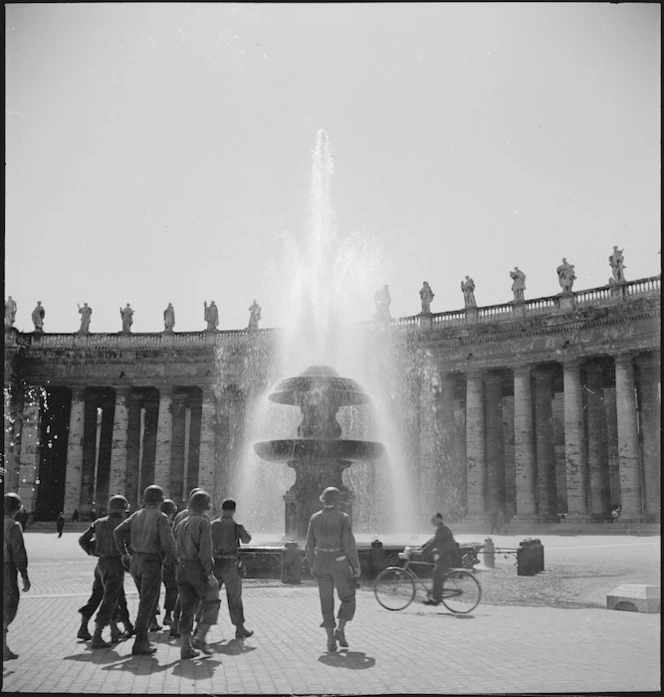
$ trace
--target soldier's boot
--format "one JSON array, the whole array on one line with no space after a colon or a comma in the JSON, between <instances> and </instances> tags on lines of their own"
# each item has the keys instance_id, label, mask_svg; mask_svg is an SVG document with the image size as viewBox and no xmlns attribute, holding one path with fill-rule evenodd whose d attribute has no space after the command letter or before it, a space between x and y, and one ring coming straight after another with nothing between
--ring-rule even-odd
<instances>
[{"instance_id":1,"label":"soldier's boot","mask_svg":"<svg viewBox=\"0 0 664 697\"><path fill-rule=\"evenodd\" d=\"M95 629L94 634L92 638L91 647L93 649L109 648L110 644L102 639L102 633L105 626L100 623L95 623Z\"/></svg>"},{"instance_id":2,"label":"soldier's boot","mask_svg":"<svg viewBox=\"0 0 664 697\"><path fill-rule=\"evenodd\" d=\"M192 637L190 633L183 632L181 635L181 651L180 653L181 659L191 659L196 657L200 655L200 652L194 649L192 643Z\"/></svg>"},{"instance_id":3,"label":"soldier's boot","mask_svg":"<svg viewBox=\"0 0 664 697\"><path fill-rule=\"evenodd\" d=\"M170 611L166 611L162 623L164 626L168 626L172 625L173 619L172 621L172 616Z\"/></svg>"},{"instance_id":4,"label":"soldier's boot","mask_svg":"<svg viewBox=\"0 0 664 697\"><path fill-rule=\"evenodd\" d=\"M330 628L326 627L327 639L327 652L336 652L337 648L336 640L334 634L334 628Z\"/></svg>"},{"instance_id":5,"label":"soldier's boot","mask_svg":"<svg viewBox=\"0 0 664 697\"><path fill-rule=\"evenodd\" d=\"M92 639L92 635L90 633L88 629L88 625L89 619L82 615L81 624L77 634L77 639L88 640Z\"/></svg>"},{"instance_id":6,"label":"soldier's boot","mask_svg":"<svg viewBox=\"0 0 664 697\"><path fill-rule=\"evenodd\" d=\"M193 636L192 643L195 648L201 650L207 654L214 652L206 642L207 633L210 627L210 624L199 623Z\"/></svg>"},{"instance_id":7,"label":"soldier's boot","mask_svg":"<svg viewBox=\"0 0 664 697\"><path fill-rule=\"evenodd\" d=\"M180 635L179 625L179 621L178 619L174 619L170 628L169 635L171 637L178 638L182 635Z\"/></svg>"},{"instance_id":8,"label":"soldier's boot","mask_svg":"<svg viewBox=\"0 0 664 697\"><path fill-rule=\"evenodd\" d=\"M135 635L135 629L132 623L128 620L123 622L125 628L125 632L128 639L129 638Z\"/></svg>"},{"instance_id":9,"label":"soldier's boot","mask_svg":"<svg viewBox=\"0 0 664 697\"><path fill-rule=\"evenodd\" d=\"M158 631L162 629L162 628L158 623L155 614L152 619L150 624L149 631Z\"/></svg>"},{"instance_id":10,"label":"soldier's boot","mask_svg":"<svg viewBox=\"0 0 664 697\"><path fill-rule=\"evenodd\" d=\"M111 639L111 643L117 643L121 641L125 638L125 634L119 629L117 622L112 620L110 623Z\"/></svg>"},{"instance_id":11,"label":"soldier's boot","mask_svg":"<svg viewBox=\"0 0 664 697\"><path fill-rule=\"evenodd\" d=\"M17 657L19 656L10 650L7 644L7 627L3 627L3 660L5 661L19 658Z\"/></svg>"},{"instance_id":12,"label":"soldier's boot","mask_svg":"<svg viewBox=\"0 0 664 697\"><path fill-rule=\"evenodd\" d=\"M157 649L150 644L147 636L147 632L143 631L141 632L137 632L134 643L132 647L132 655L149 655L155 653Z\"/></svg>"}]
</instances>

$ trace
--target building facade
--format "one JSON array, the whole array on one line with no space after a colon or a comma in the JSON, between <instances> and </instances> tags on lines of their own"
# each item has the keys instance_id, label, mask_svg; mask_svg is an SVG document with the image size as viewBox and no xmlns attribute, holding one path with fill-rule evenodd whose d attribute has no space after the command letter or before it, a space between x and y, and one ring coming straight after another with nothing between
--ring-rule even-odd
<instances>
[{"instance_id":1,"label":"building facade","mask_svg":"<svg viewBox=\"0 0 664 697\"><path fill-rule=\"evenodd\" d=\"M410 408L403 411L410 463L422 510L444 509L453 519L480 519L496 507L525 520L553 521L562 516L610 521L612 508L621 505L623 519L658 522L661 510L660 417L661 412L660 333L660 276L532 300L392 320L383 332L427 357L424 364L408 364L413 351L402 352L397 370L414 376L402 396ZM61 334L23 333L5 326L5 399L4 474L6 490L16 490L35 519L53 519L61 509L69 518L76 509L83 519L104 511L108 496L122 491L135 507L145 486L157 482L181 506L191 488L199 485L221 498L239 461L249 405L268 385L279 330L206 331L198 333L120 334Z\"/></svg>"}]
</instances>

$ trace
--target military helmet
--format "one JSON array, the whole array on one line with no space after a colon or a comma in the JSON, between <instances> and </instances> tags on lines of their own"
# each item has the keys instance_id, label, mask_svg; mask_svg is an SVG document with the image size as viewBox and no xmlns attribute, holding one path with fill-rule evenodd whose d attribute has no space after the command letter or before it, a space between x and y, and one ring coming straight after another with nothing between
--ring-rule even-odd
<instances>
[{"instance_id":1,"label":"military helmet","mask_svg":"<svg viewBox=\"0 0 664 697\"><path fill-rule=\"evenodd\" d=\"M156 485L149 485L145 490L143 496L143 503L160 503L165 499L163 490L160 486Z\"/></svg>"},{"instance_id":2,"label":"military helmet","mask_svg":"<svg viewBox=\"0 0 664 697\"><path fill-rule=\"evenodd\" d=\"M21 509L22 505L20 498L16 493L8 493L4 495L4 506L5 512L12 514L17 512Z\"/></svg>"},{"instance_id":3,"label":"military helmet","mask_svg":"<svg viewBox=\"0 0 664 697\"><path fill-rule=\"evenodd\" d=\"M332 505L338 505L340 502L340 492L338 488L334 487L327 487L322 493L319 499L323 504Z\"/></svg>"},{"instance_id":4,"label":"military helmet","mask_svg":"<svg viewBox=\"0 0 664 697\"><path fill-rule=\"evenodd\" d=\"M191 496L189 505L192 509L201 510L209 510L211 503L211 497L206 491L200 490Z\"/></svg>"},{"instance_id":5,"label":"military helmet","mask_svg":"<svg viewBox=\"0 0 664 697\"><path fill-rule=\"evenodd\" d=\"M171 515L177 513L177 506L173 500L169 499L164 499L161 505L161 511L167 515Z\"/></svg>"},{"instance_id":6,"label":"military helmet","mask_svg":"<svg viewBox=\"0 0 664 697\"><path fill-rule=\"evenodd\" d=\"M124 496L120 495L114 495L109 499L108 506L108 511L123 512L127 511L129 508L129 502Z\"/></svg>"}]
</instances>

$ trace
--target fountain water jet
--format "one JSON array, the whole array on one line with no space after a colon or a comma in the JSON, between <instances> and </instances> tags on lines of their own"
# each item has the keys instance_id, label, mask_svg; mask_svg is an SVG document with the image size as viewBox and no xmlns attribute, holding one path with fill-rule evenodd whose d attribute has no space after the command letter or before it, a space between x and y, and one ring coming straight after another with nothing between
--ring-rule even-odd
<instances>
[{"instance_id":1,"label":"fountain water jet","mask_svg":"<svg viewBox=\"0 0 664 697\"><path fill-rule=\"evenodd\" d=\"M387 272L378 239L363 231L339 239L336 234L335 218L331 203L330 182L334 169L328 137L320 130L313 156L310 220L307 244L302 247L284 231L285 252L279 275L279 284L289 283L288 306L289 326L280 332L277 365L269 381L273 387L283 375L300 375L309 366L333 366L334 370L364 386L374 399L346 405L337 414L347 439L373 438L387 443L386 454L372 453L372 457L349 459L337 455L336 460L357 463L343 469L343 486L356 492L352 505L365 529L375 534L392 531L391 526L403 532L414 519L410 482L397 422L401 411L390 395L395 392L387 383L401 372L395 366L381 367L385 344L391 342L391 332L378 332L365 320L373 314L372 301L376 288L383 285ZM262 525L262 532L274 534L282 529L283 505L278 494L293 486L292 469L275 467L259 459L251 443L255 441L284 440L280 460L287 464L292 440L286 437L296 429L293 410L281 408L282 401L271 398L269 388L263 394L247 433L251 435L246 444L239 484L248 520L254 514L264 522L269 516L272 523Z\"/></svg>"}]
</instances>

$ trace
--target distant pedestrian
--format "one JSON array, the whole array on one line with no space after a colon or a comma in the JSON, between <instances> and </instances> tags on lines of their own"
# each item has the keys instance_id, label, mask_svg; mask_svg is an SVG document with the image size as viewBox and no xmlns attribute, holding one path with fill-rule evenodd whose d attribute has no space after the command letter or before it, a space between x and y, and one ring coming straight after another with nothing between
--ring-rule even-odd
<instances>
[{"instance_id":1,"label":"distant pedestrian","mask_svg":"<svg viewBox=\"0 0 664 697\"><path fill-rule=\"evenodd\" d=\"M230 618L236 629L235 635L237 639L247 638L253 635L253 631L247 629L244 625L245 620L244 615L242 597L242 576L240 572L240 566L239 551L241 543L248 544L251 540L251 536L242 525L233 520L236 509L236 503L233 499L227 498L222 503L222 512L220 517L212 521L211 528L214 563L214 574L220 586L225 585Z\"/></svg>"},{"instance_id":2,"label":"distant pedestrian","mask_svg":"<svg viewBox=\"0 0 664 697\"><path fill-rule=\"evenodd\" d=\"M78 522L80 517L78 509L75 509L72 516L72 522Z\"/></svg>"},{"instance_id":3,"label":"distant pedestrian","mask_svg":"<svg viewBox=\"0 0 664 697\"><path fill-rule=\"evenodd\" d=\"M209 521L205 513L210 508L211 500L206 491L198 491L191 497L188 516L178 523L174 530L177 548L178 563L176 577L181 607L179 629L181 636L181 659L190 659L199 655L198 648L209 654L206 636L211 626L217 623L219 608L219 585L213 573L212 541ZM200 603L202 614L195 633L192 638L194 618Z\"/></svg>"},{"instance_id":4,"label":"distant pedestrian","mask_svg":"<svg viewBox=\"0 0 664 697\"><path fill-rule=\"evenodd\" d=\"M58 515L56 524L56 528L58 533L58 538L61 538L62 536L65 523L65 517L63 512L60 512Z\"/></svg>"},{"instance_id":5,"label":"distant pedestrian","mask_svg":"<svg viewBox=\"0 0 664 697\"><path fill-rule=\"evenodd\" d=\"M4 494L4 533L3 556L3 661L19 658L17 654L10 650L7 644L8 627L16 617L20 596L18 580L19 573L22 579L22 589L24 593L29 591L31 586L27 571L28 561L24 543L22 527L15 519L22 506L19 496L14 493Z\"/></svg>"},{"instance_id":6,"label":"distant pedestrian","mask_svg":"<svg viewBox=\"0 0 664 697\"><path fill-rule=\"evenodd\" d=\"M332 652L337 650L337 640L342 648L349 647L345 635L345 624L353 619L356 607L356 582L361 572L354 536L351 527L350 517L338 509L340 502L340 491L335 487L327 487L321 495L320 500L323 504L323 509L312 515L308 528L306 547L306 557L313 574L317 581L323 622L321 626L325 628L327 636L327 650ZM334 613L334 592L335 586L340 603L337 628Z\"/></svg>"},{"instance_id":7,"label":"distant pedestrian","mask_svg":"<svg viewBox=\"0 0 664 697\"><path fill-rule=\"evenodd\" d=\"M167 515L159 509L165 497L162 488L156 485L149 485L143 493L143 507L131 515L114 529L114 538L123 558L125 566L129 565L130 571L139 593L139 604L136 620L136 635L132 650L132 655L146 655L154 653L156 649L148 642L148 631L156 610L162 578L162 557L175 557L175 544Z\"/></svg>"},{"instance_id":8,"label":"distant pedestrian","mask_svg":"<svg viewBox=\"0 0 664 697\"><path fill-rule=\"evenodd\" d=\"M123 495L114 495L109 499L107 516L95 520L79 539L79 544L89 555L98 557L95 575L102 587L102 597L95 620L95 631L92 638L91 649L107 648L111 646L101 638L104 628L110 624L111 632L111 642L115 643L122 638L122 633L117 626L117 606L123 589L124 571L120 552L114 540L113 531L125 518L130 505Z\"/></svg>"}]
</instances>

